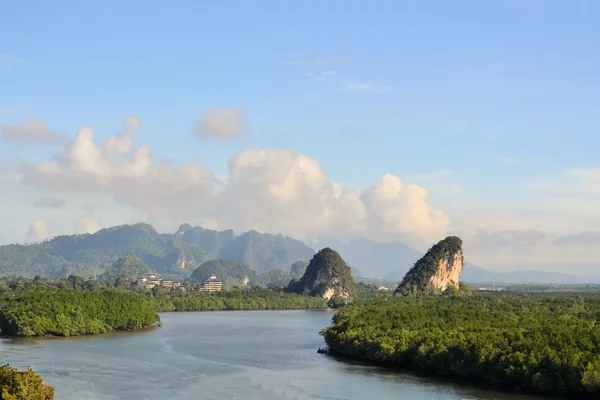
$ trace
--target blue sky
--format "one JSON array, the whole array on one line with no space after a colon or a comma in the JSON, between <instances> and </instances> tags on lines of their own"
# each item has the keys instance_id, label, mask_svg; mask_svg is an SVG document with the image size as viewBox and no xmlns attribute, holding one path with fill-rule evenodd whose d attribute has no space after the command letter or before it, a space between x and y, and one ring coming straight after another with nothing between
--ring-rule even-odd
<instances>
[{"instance_id":1,"label":"blue sky","mask_svg":"<svg viewBox=\"0 0 600 400\"><path fill-rule=\"evenodd\" d=\"M566 199L590 193L564 180L565 171L572 169L592 170L598 166L600 69L600 3L593 1L529 1L489 2L474 1L374 2L179 1L172 4L152 1L106 1L94 4L71 1L39 2L34 5L13 1L3 5L0 29L0 123L10 127L29 118L45 118L49 129L73 138L82 125L93 126L98 142L121 132L123 115L135 115L143 124L135 143L150 145L155 160L168 159L182 165L196 156L219 177L228 176L227 159L249 147L289 149L318 160L330 179L358 192L375 184L386 172L429 189L431 203L448 213L453 209L482 209L539 210L593 220L600 217L588 203L565 203ZM221 107L238 107L247 120L248 133L237 141L196 140L191 132L202 110ZM0 143L0 166L15 169L17 157L39 163L64 149L5 140ZM33 210L22 217L23 226L8 226L4 235L16 240L35 217ZM540 186L556 193L569 188L580 191L553 200ZM57 217L47 214L38 217L48 222ZM20 191L13 188L10 195L18 198ZM585 230L600 229L592 223Z\"/></svg>"}]
</instances>

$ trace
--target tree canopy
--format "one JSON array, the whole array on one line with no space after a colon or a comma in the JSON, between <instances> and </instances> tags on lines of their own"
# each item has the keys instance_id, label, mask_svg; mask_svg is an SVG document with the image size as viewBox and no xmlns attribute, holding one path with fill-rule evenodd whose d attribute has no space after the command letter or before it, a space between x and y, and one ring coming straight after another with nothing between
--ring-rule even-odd
<instances>
[{"instance_id":1,"label":"tree canopy","mask_svg":"<svg viewBox=\"0 0 600 400\"><path fill-rule=\"evenodd\" d=\"M154 304L142 295L128 292L113 290L87 291L65 290L25 289L27 290L6 293L1 297L0 316L0 329L3 334L17 336L72 336L104 333L116 330L134 330L149 327L160 323L160 317L156 314Z\"/></svg>"},{"instance_id":2,"label":"tree canopy","mask_svg":"<svg viewBox=\"0 0 600 400\"><path fill-rule=\"evenodd\" d=\"M461 297L449 295L417 298L403 297L376 299L342 308L335 314L332 325L324 331L325 340L332 351L348 356L365 359L394 366L407 367L423 372L451 376L529 391L563 396L596 395L600 392L600 327L597 323L600 312L600 295L559 294L517 295L491 293Z\"/></svg>"}]
</instances>

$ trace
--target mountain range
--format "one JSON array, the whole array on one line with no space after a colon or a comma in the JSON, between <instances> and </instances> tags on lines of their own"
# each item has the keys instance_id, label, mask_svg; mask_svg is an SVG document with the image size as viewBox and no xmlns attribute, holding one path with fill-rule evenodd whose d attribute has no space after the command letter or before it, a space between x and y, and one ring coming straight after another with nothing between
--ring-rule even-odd
<instances>
[{"instance_id":1,"label":"mountain range","mask_svg":"<svg viewBox=\"0 0 600 400\"><path fill-rule=\"evenodd\" d=\"M132 225L122 225L104 229L92 234L58 236L45 242L21 245L15 244L0 246L0 276L10 275L60 277L71 275L91 276L101 274L120 257L127 256L137 257L160 274L173 277L189 277L192 271L206 261L218 259L232 260L260 274L268 271L283 270L289 271L292 264L298 261L310 261L316 250L328 247L336 250L352 268L353 275L399 282L404 275L423 254L418 250L399 242L381 243L362 238L356 238L345 241L330 237L322 237L316 242L305 242L279 234L275 235L253 231L237 234L232 230L218 231L182 224L175 233L158 233L151 225L140 223ZM468 282L487 282L510 283L532 282L541 283L600 283L600 276L594 275L580 276L542 271L497 272L466 263L461 280Z\"/></svg>"}]
</instances>

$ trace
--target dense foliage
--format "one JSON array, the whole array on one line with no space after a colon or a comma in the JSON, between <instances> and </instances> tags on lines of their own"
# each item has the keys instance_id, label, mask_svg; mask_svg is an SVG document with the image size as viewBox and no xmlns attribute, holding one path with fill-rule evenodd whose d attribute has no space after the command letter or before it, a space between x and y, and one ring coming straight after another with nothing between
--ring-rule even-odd
<instances>
[{"instance_id":1,"label":"dense foliage","mask_svg":"<svg viewBox=\"0 0 600 400\"><path fill-rule=\"evenodd\" d=\"M305 273L308 266L308 262L304 261L297 261L291 265L290 271L290 275L291 279L297 279L299 280Z\"/></svg>"},{"instance_id":2,"label":"dense foliage","mask_svg":"<svg viewBox=\"0 0 600 400\"><path fill-rule=\"evenodd\" d=\"M127 291L135 295L144 297L152 302L157 312L172 311L198 311L231 310L298 309L326 308L325 302L319 298L282 293L280 289L275 288L269 289L257 287L248 287L241 289L214 293L198 291L198 284L185 284L183 289L175 289L171 290L157 286L150 290L146 290L136 284L126 284L122 282L116 286L114 282L107 282L97 281L76 276L53 280L37 277L33 279L20 277L0 279L0 292L7 296L13 292L22 294L32 290L57 291L116 291L120 293Z\"/></svg>"},{"instance_id":3,"label":"dense foliage","mask_svg":"<svg viewBox=\"0 0 600 400\"><path fill-rule=\"evenodd\" d=\"M105 273L100 276L100 280L107 281L120 282L122 281L127 282L131 282L135 281L144 274L152 272L151 268L136 257L127 256L129 257L120 257L117 261L107 268Z\"/></svg>"},{"instance_id":4,"label":"dense foliage","mask_svg":"<svg viewBox=\"0 0 600 400\"><path fill-rule=\"evenodd\" d=\"M556 294L552 296L540 294L509 294L486 293L466 297L442 296L413 298L409 297L389 298L351 305L338 311L333 319L333 324L322 333L330 349L344 355L404 367L410 367L420 371L486 382L494 385L518 388L534 392L574 396L580 394L600 394L600 327L597 323L600 316L600 295Z\"/></svg>"},{"instance_id":5,"label":"dense foliage","mask_svg":"<svg viewBox=\"0 0 600 400\"><path fill-rule=\"evenodd\" d=\"M232 260L211 260L204 263L199 267L195 269L190 277L190 282L203 283L214 273L226 287L241 287L245 286L278 287L285 287L291 278L290 271L285 269L276 269L264 272L259 274L247 267ZM247 283L243 283L247 280Z\"/></svg>"},{"instance_id":6,"label":"dense foliage","mask_svg":"<svg viewBox=\"0 0 600 400\"><path fill-rule=\"evenodd\" d=\"M29 289L27 290L5 293L0 300L0 329L3 334L19 336L42 336L46 335L65 336L96 334L119 330L132 330L146 328L161 322L155 311L153 303L141 295L115 290L88 291Z\"/></svg>"},{"instance_id":7,"label":"dense foliage","mask_svg":"<svg viewBox=\"0 0 600 400\"><path fill-rule=\"evenodd\" d=\"M311 260L308 265L304 274L300 280L292 279L286 289L287 292L321 297L329 290L333 288L334 292L333 296L330 300L329 305L333 307L345 304L347 299L342 299L341 296L348 296L350 301L356 297L356 286L350 268L338 253L330 248L324 248L317 253Z\"/></svg>"},{"instance_id":8,"label":"dense foliage","mask_svg":"<svg viewBox=\"0 0 600 400\"><path fill-rule=\"evenodd\" d=\"M250 282L254 283L257 278L256 272L232 260L211 260L205 262L193 271L190 277L191 282L202 283L204 282L213 274L219 277L223 284L227 286L243 286L246 278Z\"/></svg>"},{"instance_id":9,"label":"dense foliage","mask_svg":"<svg viewBox=\"0 0 600 400\"><path fill-rule=\"evenodd\" d=\"M238 290L227 292L186 292L174 291L153 297L157 311L208 311L231 310L274 310L297 309L321 309L327 306L326 302L320 298L284 293L274 290L254 287L244 290Z\"/></svg>"},{"instance_id":10,"label":"dense foliage","mask_svg":"<svg viewBox=\"0 0 600 400\"><path fill-rule=\"evenodd\" d=\"M450 263L454 255L460 252L462 255L462 240L454 236L450 236L440 241L427 251L425 255L417 261L404 277L396 289L396 293L406 296L418 292L429 292L431 289L428 285L431 278L436 272L440 261L446 259Z\"/></svg>"},{"instance_id":11,"label":"dense foliage","mask_svg":"<svg viewBox=\"0 0 600 400\"><path fill-rule=\"evenodd\" d=\"M206 261L214 259L230 259L259 273L272 270L288 269L297 260L308 261L315 254L313 250L300 241L280 235L263 234L253 231L236 236L231 230L218 232L184 224L175 234L160 234L150 225L141 223L133 225L123 225L101 230L93 234L60 236L44 242L27 245L10 245L0 246L0 276L19 275L31 277L38 275L55 278L73 275L91 276L102 273L122 257L136 257L152 268L155 272L183 278L189 276L193 270Z\"/></svg>"},{"instance_id":12,"label":"dense foliage","mask_svg":"<svg viewBox=\"0 0 600 400\"><path fill-rule=\"evenodd\" d=\"M20 371L7 365L0 366L0 400L54 400L54 388L43 383L43 379L30 368L26 371Z\"/></svg>"}]
</instances>

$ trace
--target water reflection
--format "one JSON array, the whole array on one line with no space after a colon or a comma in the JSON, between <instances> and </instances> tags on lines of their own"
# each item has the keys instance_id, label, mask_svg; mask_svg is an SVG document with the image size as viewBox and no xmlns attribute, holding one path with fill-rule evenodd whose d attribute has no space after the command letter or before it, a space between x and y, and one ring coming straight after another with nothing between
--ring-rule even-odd
<instances>
[{"instance_id":1,"label":"water reflection","mask_svg":"<svg viewBox=\"0 0 600 400\"><path fill-rule=\"evenodd\" d=\"M111 334L84 338L41 340L0 340L0 356L5 363L24 368L29 364L57 388L57 399L73 400L88 399L240 399L268 400L273 399L300 400L319 399L346 400L383 399L463 400L531 400L535 398L469 388L452 383L426 379L406 372L399 372L317 354L316 349L324 344L317 332L330 323L332 312L321 311L173 313L161 315L164 325L161 329L136 333Z\"/></svg>"}]
</instances>

